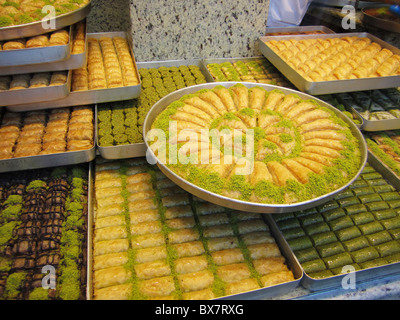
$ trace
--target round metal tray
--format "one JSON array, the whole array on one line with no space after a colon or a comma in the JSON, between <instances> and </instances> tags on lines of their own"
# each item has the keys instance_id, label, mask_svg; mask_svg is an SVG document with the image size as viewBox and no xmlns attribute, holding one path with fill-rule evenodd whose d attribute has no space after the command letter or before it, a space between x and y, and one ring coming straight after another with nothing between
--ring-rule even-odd
<instances>
[{"instance_id":1,"label":"round metal tray","mask_svg":"<svg viewBox=\"0 0 400 320\"><path fill-rule=\"evenodd\" d=\"M157 102L150 110L145 119L143 127L143 133L147 151L146 156L149 163L156 163L160 170L170 179L186 191L204 200L226 207L238 210L259 213L282 213L293 212L314 207L330 200L341 191L345 189L354 182L361 173L366 163L368 154L366 143L362 134L354 123L350 119L337 109L323 101L312 96L298 91L277 86L264 84L240 82L242 84L249 88L257 86L269 91L276 89L280 90L286 94L294 93L303 99L311 99L317 101L320 105L333 111L337 116L348 124L353 135L358 139L361 156L361 164L357 173L347 184L336 190L328 194L307 201L290 204L269 204L243 201L226 197L201 188L189 182L178 175L171 170L164 164L160 163L151 149L146 138L156 117L171 103L179 99L185 95L194 93L202 89L211 89L218 85L229 88L239 82L219 82L213 83L202 84L178 90L166 96Z\"/></svg>"},{"instance_id":2,"label":"round metal tray","mask_svg":"<svg viewBox=\"0 0 400 320\"><path fill-rule=\"evenodd\" d=\"M55 31L74 24L84 19L89 13L91 9L91 2L82 7L74 11L60 15L55 17L55 28L49 29L44 29L42 25L42 21L37 21L25 24L18 25L0 28L0 37L1 41L8 40L29 37L31 37L42 34Z\"/></svg>"},{"instance_id":3,"label":"round metal tray","mask_svg":"<svg viewBox=\"0 0 400 320\"><path fill-rule=\"evenodd\" d=\"M370 15L365 12L366 10L371 9L376 9L385 7L389 7L387 5L385 6L378 6L363 8L361 12L361 21L365 24L384 30L392 32L400 33L400 23L394 21L378 18Z\"/></svg>"}]
</instances>

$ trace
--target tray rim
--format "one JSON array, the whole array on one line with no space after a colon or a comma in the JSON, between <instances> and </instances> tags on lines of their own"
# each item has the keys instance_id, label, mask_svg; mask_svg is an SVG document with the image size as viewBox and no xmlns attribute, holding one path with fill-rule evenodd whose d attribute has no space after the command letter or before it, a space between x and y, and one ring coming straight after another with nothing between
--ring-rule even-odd
<instances>
[{"instance_id":1,"label":"tray rim","mask_svg":"<svg viewBox=\"0 0 400 320\"><path fill-rule=\"evenodd\" d=\"M265 35L274 36L273 33L284 32L296 32L296 31L300 32L305 31L303 32L312 31L322 31L326 33L327 34L331 34L335 33L333 30L323 25L313 25L309 26L299 26L279 27L267 27L266 30Z\"/></svg>"},{"instance_id":2,"label":"tray rim","mask_svg":"<svg viewBox=\"0 0 400 320\"><path fill-rule=\"evenodd\" d=\"M56 25L55 29L43 29L41 26L42 20L20 25L6 27L0 28L0 38L3 40L7 40L28 37L34 36L47 33L61 29L65 27L73 24L83 19L88 15L91 10L92 5L91 0L84 6L74 11L63 14L55 17L55 21Z\"/></svg>"},{"instance_id":3,"label":"tray rim","mask_svg":"<svg viewBox=\"0 0 400 320\"><path fill-rule=\"evenodd\" d=\"M373 35L366 32L356 32L352 33L340 33L328 34L306 35L267 36L263 36L258 38L260 50L265 57L290 81L301 91L314 95L330 94L344 92L367 90L390 88L397 86L396 83L400 86L400 76L393 76L369 78L338 80L322 81L316 82L308 81L284 61L280 56L267 46L266 42L270 40L303 39L330 38L339 38L347 36L355 36L363 38L368 38L372 41L376 42L384 48L391 50L394 54L400 54L400 49L395 47Z\"/></svg>"},{"instance_id":4,"label":"tray rim","mask_svg":"<svg viewBox=\"0 0 400 320\"><path fill-rule=\"evenodd\" d=\"M215 82L213 83L202 84L178 90L168 95L160 100L151 108L146 117L143 126L143 136L147 149L146 156L149 163L155 163L165 175L183 189L207 201L226 207L238 210L258 213L273 214L292 212L313 207L326 202L333 198L336 194L348 187L361 173L366 163L367 157L367 148L365 140L359 129L354 122L336 108L321 100L308 94L291 89L272 85L244 82ZM269 91L276 89L283 91L285 93L294 93L298 95L302 98L317 100L319 104L331 110L349 125L353 133L359 141L361 156L361 165L356 175L343 186L327 194L308 201L298 202L300 203L278 205L274 204L267 204L243 201L216 194L201 188L191 183L179 176L165 165L160 163L152 150L149 146L146 136L156 116L160 113L172 102L178 99L183 95L192 93L205 88L209 89L219 85L230 87L238 83L245 85L249 88L256 86L260 86Z\"/></svg>"},{"instance_id":5,"label":"tray rim","mask_svg":"<svg viewBox=\"0 0 400 320\"><path fill-rule=\"evenodd\" d=\"M49 85L45 87L33 88L27 88L15 90L7 90L0 93L0 97L2 102L0 102L0 107L6 107L16 105L23 99L29 98L32 104L40 103L45 102L52 102L58 99L67 97L70 93L72 77L71 72L67 72L67 79L66 83L60 85L52 86Z\"/></svg>"},{"instance_id":6,"label":"tray rim","mask_svg":"<svg viewBox=\"0 0 400 320\"><path fill-rule=\"evenodd\" d=\"M398 33L400 33L400 23L375 17L372 16L366 13L365 10L370 9L386 7L388 7L388 5L380 5L382 6L373 5L369 7L362 8L361 13L361 20L362 22L387 31Z\"/></svg>"},{"instance_id":7,"label":"tray rim","mask_svg":"<svg viewBox=\"0 0 400 320\"><path fill-rule=\"evenodd\" d=\"M0 76L21 74L28 73L53 72L51 71L62 71L80 68L87 63L87 22L85 17L85 43L84 52L77 54L72 54L73 46L73 41L69 48L69 56L65 59L57 61L53 61L41 63L25 65L10 66L0 67ZM72 27L72 31L75 31L76 23ZM74 39L72 34L72 36L71 41L75 40Z\"/></svg>"}]
</instances>

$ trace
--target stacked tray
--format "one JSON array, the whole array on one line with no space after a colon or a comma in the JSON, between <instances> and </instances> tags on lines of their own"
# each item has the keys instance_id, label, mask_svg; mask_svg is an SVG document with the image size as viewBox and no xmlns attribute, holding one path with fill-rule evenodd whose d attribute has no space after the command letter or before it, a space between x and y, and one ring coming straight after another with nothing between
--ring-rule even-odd
<instances>
[{"instance_id":1,"label":"stacked tray","mask_svg":"<svg viewBox=\"0 0 400 320\"><path fill-rule=\"evenodd\" d=\"M88 41L95 40L99 40L103 38L109 38L113 39L117 38L121 38L126 40L128 44L131 57L133 63L133 67L136 71L137 85L136 83L131 85L116 87L112 87L101 89L90 89L75 91L73 87L74 86L75 72L70 70L69 72L71 79L71 91L64 98L56 100L33 104L26 101L22 104L7 106L10 111L18 112L56 108L86 104L104 103L107 102L132 99L137 98L140 94L141 87L140 82L140 78L137 72L136 63L133 52L133 45L131 40L125 32L109 32L105 33L99 33L87 34Z\"/></svg>"},{"instance_id":2,"label":"stacked tray","mask_svg":"<svg viewBox=\"0 0 400 320\"><path fill-rule=\"evenodd\" d=\"M146 115L155 102L164 96L178 89L197 84L206 82L207 73L200 59L190 59L188 60L177 60L154 62L140 62L136 64L138 68L142 83L142 90L139 98L134 100L104 104L98 104L96 107L98 122L97 147L101 156L106 159L118 159L136 157L143 157L146 153L146 147L143 141L143 137L142 133L144 120ZM120 112L124 108L122 123L123 126L119 128L113 125L106 125L106 119L111 120L112 115ZM108 129L106 135L102 129L105 124ZM106 113L104 117L101 113ZM115 137L119 134L119 138Z\"/></svg>"},{"instance_id":3,"label":"stacked tray","mask_svg":"<svg viewBox=\"0 0 400 320\"><path fill-rule=\"evenodd\" d=\"M400 203L400 196L397 182L391 179L387 171L374 161L369 161L360 177L347 189L340 193L331 201L325 204L311 209L274 217L276 224L301 264L304 271L302 285L313 291L340 287L344 276L351 272L356 272L357 281L383 277L399 272L400 254L400 216L398 210Z\"/></svg>"},{"instance_id":4,"label":"stacked tray","mask_svg":"<svg viewBox=\"0 0 400 320\"><path fill-rule=\"evenodd\" d=\"M98 160L95 167L95 202L91 230L89 237L89 299L198 299L234 298L251 299L259 297L270 297L289 292L298 286L302 273L285 243L281 243L275 229L269 228L269 221L264 221L260 215L235 211L214 205L192 196L167 179L156 167L149 166L145 159L133 159L122 161L112 161Z\"/></svg>"},{"instance_id":5,"label":"stacked tray","mask_svg":"<svg viewBox=\"0 0 400 320\"><path fill-rule=\"evenodd\" d=\"M259 37L260 52L284 75L301 91L316 95L328 94L344 92L390 88L400 86L400 76L396 75L364 78L355 79L337 80L312 81L308 80L295 69L280 55L267 45L268 42L273 41L289 40L299 41L309 39L320 39L324 40L347 37L356 37L360 39L368 38L372 43L377 43L380 47L390 51L394 54L400 55L400 49L395 47L368 33L349 33L345 34L333 34L311 35L295 35L285 36Z\"/></svg>"},{"instance_id":6,"label":"stacked tray","mask_svg":"<svg viewBox=\"0 0 400 320\"><path fill-rule=\"evenodd\" d=\"M91 4L90 0L82 1L83 5L79 8L73 11L52 17L51 16L51 12L47 11L48 15L44 17L41 21L37 21L23 24L13 25L0 28L0 37L2 40L6 40L30 37L50 32L54 30L58 30L63 28L74 24L86 18L89 13L91 9Z\"/></svg>"},{"instance_id":7,"label":"stacked tray","mask_svg":"<svg viewBox=\"0 0 400 320\"><path fill-rule=\"evenodd\" d=\"M87 278L87 229L92 190L90 185L91 177L90 164L55 168L51 170L45 169L24 171L17 173L0 175L1 202L2 212L0 220L0 228L2 236L0 242L0 296L2 300L86 300ZM51 283L44 278L50 272L54 277L55 283ZM42 287L42 280L51 287L49 288Z\"/></svg>"},{"instance_id":8,"label":"stacked tray","mask_svg":"<svg viewBox=\"0 0 400 320\"><path fill-rule=\"evenodd\" d=\"M87 41L87 27L86 20L82 20L74 25L64 29L69 31L69 39L68 43L54 46L45 46L35 47L34 43L30 49L29 44L31 42L36 41L42 37L49 38L60 30L40 36L16 40L26 44L25 48L10 50L4 50L4 45L9 41L4 41L0 53L0 76L31 73L71 70L80 68L86 63ZM12 42L14 40L8 40Z\"/></svg>"}]
</instances>

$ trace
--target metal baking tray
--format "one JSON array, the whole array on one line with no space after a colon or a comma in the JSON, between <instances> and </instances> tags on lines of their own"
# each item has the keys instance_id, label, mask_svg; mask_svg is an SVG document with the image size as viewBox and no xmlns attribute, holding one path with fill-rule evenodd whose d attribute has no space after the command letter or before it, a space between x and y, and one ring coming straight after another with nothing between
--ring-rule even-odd
<instances>
[{"instance_id":1,"label":"metal baking tray","mask_svg":"<svg viewBox=\"0 0 400 320\"><path fill-rule=\"evenodd\" d=\"M186 191L212 203L237 210L261 213L281 213L292 212L313 207L326 202L333 198L338 193L346 188L355 181L363 169L367 159L367 147L363 136L355 124L350 119L337 109L321 100L309 95L294 90L276 86L256 83L236 82L218 82L198 85L176 91L168 95L156 103L149 112L146 117L143 127L143 134L148 151L146 156L149 162L157 165L166 176ZM166 165L159 162L151 149L146 138L147 134L151 129L152 124L156 118L169 104L187 94L191 94L203 89L211 89L218 85L230 87L238 83L240 83L249 88L259 86L269 91L277 89L287 94L292 93L296 94L303 99L311 99L315 100L322 106L327 108L332 111L341 119L348 124L353 134L359 141L359 146L361 154L361 165L356 175L347 184L336 190L330 193L311 200L287 205L279 205L248 202L230 198L210 192L195 185L182 178L167 167Z\"/></svg>"},{"instance_id":2,"label":"metal baking tray","mask_svg":"<svg viewBox=\"0 0 400 320\"><path fill-rule=\"evenodd\" d=\"M218 82L213 77L207 67L207 65L215 63L220 64L224 63L225 62L233 63L238 61L247 62L256 61L261 59L267 61L271 66L275 68L271 63L266 60L264 56L260 56L256 57L248 57L226 58L217 58L203 59L202 62L203 67L204 71L206 74L206 78L207 82ZM292 84L277 70L278 74L278 78L283 81L285 81L290 85ZM271 81L276 80L274 79L270 79Z\"/></svg>"},{"instance_id":3,"label":"metal baking tray","mask_svg":"<svg viewBox=\"0 0 400 320\"><path fill-rule=\"evenodd\" d=\"M60 71L78 69L84 66L87 62L87 38L86 36L87 32L85 32L85 45L84 52L77 54L72 54L73 44L72 46L74 26L71 26L70 39L67 50L67 54L61 59L56 58L54 52L61 51L57 49L64 46L49 47L41 48L6 51L0 51L0 76L4 75L17 74L32 73L56 71ZM14 52L19 51L21 56L20 63L15 63L15 65L11 65L7 62L12 61ZM9 56L4 58L4 65L1 67L2 57L2 53L6 53L7 52ZM35 62L32 62L32 55L33 57ZM87 31L87 25L85 22L86 28Z\"/></svg>"},{"instance_id":4,"label":"metal baking tray","mask_svg":"<svg viewBox=\"0 0 400 320\"><path fill-rule=\"evenodd\" d=\"M388 7L389 6L382 6L378 7L374 6L376 7L363 8L361 11L361 21L365 24L388 31L393 32L400 33L400 23L392 20L375 17L367 13L366 14L366 9L375 9L379 8Z\"/></svg>"},{"instance_id":5,"label":"metal baking tray","mask_svg":"<svg viewBox=\"0 0 400 320\"><path fill-rule=\"evenodd\" d=\"M276 297L292 291L300 285L303 275L303 271L300 264L270 215L265 215L261 216L270 228L270 233L275 239L276 243L279 247L283 257L285 257L287 265L292 272L295 280L288 282L243 293L218 298L215 300L250 300ZM95 215L95 192L94 194L95 171L93 163L90 163L90 178L88 202L89 207L88 218L88 241L87 276L87 300L93 300L93 244Z\"/></svg>"},{"instance_id":6,"label":"metal baking tray","mask_svg":"<svg viewBox=\"0 0 400 320\"><path fill-rule=\"evenodd\" d=\"M339 97L338 96L338 100L340 100L346 107L350 109L352 114L355 115L359 119L361 119L361 123L360 129L364 131L374 131L395 130L400 129L400 119L394 119L374 120L370 120L366 119L354 108L345 104L347 103Z\"/></svg>"},{"instance_id":7,"label":"metal baking tray","mask_svg":"<svg viewBox=\"0 0 400 320\"><path fill-rule=\"evenodd\" d=\"M370 281L374 279L383 278L391 275L400 273L400 262L396 262L382 266L376 267L360 270L354 272L357 283L358 282ZM330 277L322 279L314 279L309 276L304 272L301 284L306 288L312 291L332 289L335 288L341 288L342 284L343 278L350 274L343 274ZM369 152L368 162L377 172L381 173L383 177L399 191L400 189L398 178L394 179L390 172L388 172L384 165L382 165L378 159L371 158L371 153Z\"/></svg>"},{"instance_id":8,"label":"metal baking tray","mask_svg":"<svg viewBox=\"0 0 400 320\"><path fill-rule=\"evenodd\" d=\"M333 7L338 7L342 8L347 5L350 5L354 7L359 9L364 7L371 6L372 3L367 1L346 0L345 0L313 0L311 4L318 4Z\"/></svg>"},{"instance_id":9,"label":"metal baking tray","mask_svg":"<svg viewBox=\"0 0 400 320\"><path fill-rule=\"evenodd\" d=\"M298 40L305 39L313 39L320 38L324 39L329 38L340 38L346 36L354 36L364 38L369 38L370 40L379 44L384 48L391 50L394 54L400 54L400 49L399 49L376 37L368 33L341 33L337 34L299 35L259 37L259 44L260 50L265 57L274 64L277 69L282 73L301 91L314 95L329 94L343 92L357 91L390 88L400 86L400 76L395 76L355 79L314 82L308 81L304 78L295 70L291 67L277 54L273 50L267 46L265 42L272 40L283 40L294 39Z\"/></svg>"},{"instance_id":10,"label":"metal baking tray","mask_svg":"<svg viewBox=\"0 0 400 320\"><path fill-rule=\"evenodd\" d=\"M369 149L368 156L368 160L369 164L375 168L379 173L381 173L384 178L392 184L396 189L400 191L400 177L388 166L377 156L371 151Z\"/></svg>"},{"instance_id":11,"label":"metal baking tray","mask_svg":"<svg viewBox=\"0 0 400 320\"><path fill-rule=\"evenodd\" d=\"M0 160L0 173L7 172L21 171L26 170L33 169L46 168L60 166L70 165L75 164L86 163L90 162L94 160L96 156L96 146L95 142L97 139L97 122L94 118L94 140L93 147L89 149L85 150L57 153L45 155L41 155L8 159Z\"/></svg>"},{"instance_id":12,"label":"metal baking tray","mask_svg":"<svg viewBox=\"0 0 400 320\"><path fill-rule=\"evenodd\" d=\"M305 26L283 27L267 27L265 35L268 36L275 36L277 32L278 33L286 33L299 34L305 32L323 32L318 34L331 34L335 33L334 31L329 28L325 26L319 25L321 26Z\"/></svg>"},{"instance_id":13,"label":"metal baking tray","mask_svg":"<svg viewBox=\"0 0 400 320\"><path fill-rule=\"evenodd\" d=\"M124 145L111 146L107 147L100 147L98 139L98 134L96 134L96 146L98 151L102 158L110 160L121 159L129 158L142 157L146 155L146 147L144 143L140 143ZM98 107L96 104L95 111L95 120L97 123L97 117ZM96 127L97 129L97 124Z\"/></svg>"},{"instance_id":14,"label":"metal baking tray","mask_svg":"<svg viewBox=\"0 0 400 320\"><path fill-rule=\"evenodd\" d=\"M120 159L138 157L145 157L147 149L145 143L141 143L125 145L121 145L106 147L100 147L97 140L97 148L101 156L105 159ZM190 59L186 60L170 60L166 61L146 62L137 62L137 66L138 70L144 68L144 69L164 67L177 67L183 65L189 66L190 65L194 65L198 66L208 81L211 76L206 70L200 59ZM97 105L96 107L96 120L97 118Z\"/></svg>"},{"instance_id":15,"label":"metal baking tray","mask_svg":"<svg viewBox=\"0 0 400 320\"><path fill-rule=\"evenodd\" d=\"M91 1L89 3L75 11L60 15L54 18L55 25L55 29L47 29L42 27L42 21L37 21L30 23L19 25L0 28L0 39L5 40L24 38L38 35L50 32L61 29L68 26L72 25L84 19L89 13L91 9Z\"/></svg>"},{"instance_id":16,"label":"metal baking tray","mask_svg":"<svg viewBox=\"0 0 400 320\"><path fill-rule=\"evenodd\" d=\"M67 80L65 84L61 85L54 86L50 86L38 88L29 88L17 90L8 90L0 92L0 106L9 106L18 105L27 101L30 101L31 104L44 102L45 103L49 102L50 103L55 100L61 99L68 96L70 92L71 84L71 72L68 72Z\"/></svg>"},{"instance_id":17,"label":"metal baking tray","mask_svg":"<svg viewBox=\"0 0 400 320\"><path fill-rule=\"evenodd\" d=\"M41 155L8 159L4 160L0 160L0 173L5 172L9 172L26 170L52 167L68 165L75 164L84 163L92 161L95 157L95 146L91 147L93 148L87 150L81 151L74 151L70 152L58 153L46 155Z\"/></svg>"},{"instance_id":18,"label":"metal baking tray","mask_svg":"<svg viewBox=\"0 0 400 320\"><path fill-rule=\"evenodd\" d=\"M0 50L0 74L4 75L15 74L14 68L22 66L28 66L32 65L59 61L68 59L70 57L73 35L73 29L71 25L68 29L69 33L69 39L68 44L64 45L52 46L36 48L28 48L13 50ZM29 71L24 73L30 73Z\"/></svg>"},{"instance_id":19,"label":"metal baking tray","mask_svg":"<svg viewBox=\"0 0 400 320\"><path fill-rule=\"evenodd\" d=\"M141 89L141 83L139 82L139 84L134 86L127 86L123 87L92 90L75 92L71 91L65 98L41 103L27 103L27 100L17 105L7 106L8 110L15 112L31 111L36 110L40 110L52 108L56 108L72 106L101 103L123 100L130 100L139 97ZM126 32L105 32L103 33L91 33L87 34L87 39L91 38L98 39L102 37L122 37L126 38L131 49L131 53L135 68L137 69L135 58L134 58L132 41ZM137 74L139 80L140 80L139 74Z\"/></svg>"}]
</instances>

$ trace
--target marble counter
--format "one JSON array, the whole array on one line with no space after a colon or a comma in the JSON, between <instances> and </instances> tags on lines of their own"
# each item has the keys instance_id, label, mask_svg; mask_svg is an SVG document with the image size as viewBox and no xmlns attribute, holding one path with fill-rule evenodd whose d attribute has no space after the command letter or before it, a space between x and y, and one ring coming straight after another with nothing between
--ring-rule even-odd
<instances>
[{"instance_id":1,"label":"marble counter","mask_svg":"<svg viewBox=\"0 0 400 320\"><path fill-rule=\"evenodd\" d=\"M229 57L244 57L259 54L256 44L258 37L264 34L268 15L269 0L235 0L229 1L213 0L209 1L203 0L193 0L187 1L183 0L169 1L165 0L151 1L131 1L131 31L135 46L135 53L138 61L157 61L177 59Z\"/></svg>"}]
</instances>

